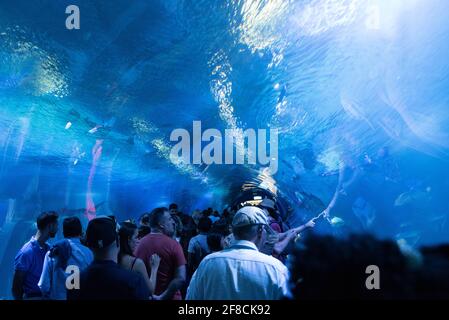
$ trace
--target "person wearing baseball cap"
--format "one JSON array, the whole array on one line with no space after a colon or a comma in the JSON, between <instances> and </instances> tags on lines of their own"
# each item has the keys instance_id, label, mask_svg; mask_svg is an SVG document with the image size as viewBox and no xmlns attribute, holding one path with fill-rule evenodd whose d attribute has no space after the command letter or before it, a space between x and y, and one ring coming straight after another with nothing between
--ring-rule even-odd
<instances>
[{"instance_id":1,"label":"person wearing baseball cap","mask_svg":"<svg viewBox=\"0 0 449 320\"><path fill-rule=\"evenodd\" d=\"M94 255L94 260L90 266L81 273L80 279L79 288L67 289L67 296L69 300L147 300L150 296L149 290L145 283L144 279L140 274L122 268L117 262L119 247L117 229L117 225L114 219L106 217L97 217L89 222L86 233L86 241L87 245L92 251Z\"/></svg>"},{"instance_id":2,"label":"person wearing baseball cap","mask_svg":"<svg viewBox=\"0 0 449 320\"><path fill-rule=\"evenodd\" d=\"M288 295L288 269L277 259L259 251L266 241L267 233L269 229L267 216L263 210L257 207L249 206L240 209L235 215L232 222L233 233L235 239L228 249L211 254L204 258L199 267L193 276L187 291L186 300L276 300Z\"/></svg>"}]
</instances>

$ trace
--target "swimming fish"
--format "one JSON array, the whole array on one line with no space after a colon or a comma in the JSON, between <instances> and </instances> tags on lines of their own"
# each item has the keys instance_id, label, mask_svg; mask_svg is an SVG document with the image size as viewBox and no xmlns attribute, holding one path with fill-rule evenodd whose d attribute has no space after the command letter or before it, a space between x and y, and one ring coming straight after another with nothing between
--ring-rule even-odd
<instances>
[{"instance_id":1,"label":"swimming fish","mask_svg":"<svg viewBox=\"0 0 449 320\"><path fill-rule=\"evenodd\" d=\"M297 197L298 202L302 203L304 202L304 198L303 194L299 193L301 192L296 191L295 193L296 199Z\"/></svg>"},{"instance_id":2,"label":"swimming fish","mask_svg":"<svg viewBox=\"0 0 449 320\"><path fill-rule=\"evenodd\" d=\"M395 206L403 206L409 204L413 202L418 202L425 201L429 200L429 193L430 189L425 190L427 191L414 190L405 192L399 195L396 199L394 203Z\"/></svg>"},{"instance_id":3,"label":"swimming fish","mask_svg":"<svg viewBox=\"0 0 449 320\"><path fill-rule=\"evenodd\" d=\"M96 125L96 126L88 131L91 135L92 134L98 131L98 129L102 127L101 125Z\"/></svg>"},{"instance_id":4,"label":"swimming fish","mask_svg":"<svg viewBox=\"0 0 449 320\"><path fill-rule=\"evenodd\" d=\"M334 216L330 221L330 224L335 227L339 227L344 225L344 220L338 217Z\"/></svg>"}]
</instances>

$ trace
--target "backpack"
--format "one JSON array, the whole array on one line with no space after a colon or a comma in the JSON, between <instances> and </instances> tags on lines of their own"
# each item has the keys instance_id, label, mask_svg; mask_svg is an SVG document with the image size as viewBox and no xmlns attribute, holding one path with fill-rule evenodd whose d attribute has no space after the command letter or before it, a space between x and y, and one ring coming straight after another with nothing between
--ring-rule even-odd
<instances>
[{"instance_id":1,"label":"backpack","mask_svg":"<svg viewBox=\"0 0 449 320\"><path fill-rule=\"evenodd\" d=\"M51 270L50 283L50 293L53 289L53 279L55 271L60 267L64 273L66 269L68 261L72 253L72 248L70 243L66 238L57 242L50 248L49 253L49 258L53 259L54 263Z\"/></svg>"},{"instance_id":2,"label":"backpack","mask_svg":"<svg viewBox=\"0 0 449 320\"><path fill-rule=\"evenodd\" d=\"M68 259L69 259L72 253L72 248L70 242L66 238L55 243L50 249L49 256L50 258L54 258L56 262L55 268L62 268L64 271L67 267Z\"/></svg>"}]
</instances>

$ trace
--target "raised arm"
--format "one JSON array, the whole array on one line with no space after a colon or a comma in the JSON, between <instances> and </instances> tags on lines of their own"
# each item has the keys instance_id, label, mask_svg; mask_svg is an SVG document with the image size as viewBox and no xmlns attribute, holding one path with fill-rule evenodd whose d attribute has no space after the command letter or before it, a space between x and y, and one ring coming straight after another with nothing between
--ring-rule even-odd
<instances>
[{"instance_id":1,"label":"raised arm","mask_svg":"<svg viewBox=\"0 0 449 320\"><path fill-rule=\"evenodd\" d=\"M282 253L288 245L292 239L294 239L297 233L292 229L284 233L283 234L283 239L274 244L274 246L273 251L278 255Z\"/></svg>"},{"instance_id":2,"label":"raised arm","mask_svg":"<svg viewBox=\"0 0 449 320\"><path fill-rule=\"evenodd\" d=\"M339 168L339 176L337 186L335 190L334 194L329 204L325 210L324 209L323 214L325 218L329 218L330 212L335 205L341 193L341 190L344 179L345 163L342 161L340 161Z\"/></svg>"},{"instance_id":3,"label":"raised arm","mask_svg":"<svg viewBox=\"0 0 449 320\"><path fill-rule=\"evenodd\" d=\"M283 252L290 242L292 240L300 233L304 231L305 229L312 228L315 226L315 218L302 225L296 228L291 229L286 232L279 234L279 240L274 246L274 250L277 254L281 254Z\"/></svg>"},{"instance_id":4,"label":"raised arm","mask_svg":"<svg viewBox=\"0 0 449 320\"><path fill-rule=\"evenodd\" d=\"M155 290L157 273L159 265L158 263L157 266L153 267L152 265L151 270L151 274L149 277L147 270L147 269L144 263L141 259L137 259L136 263L135 264L135 270L142 275L149 290L150 291L150 295L153 295Z\"/></svg>"}]
</instances>

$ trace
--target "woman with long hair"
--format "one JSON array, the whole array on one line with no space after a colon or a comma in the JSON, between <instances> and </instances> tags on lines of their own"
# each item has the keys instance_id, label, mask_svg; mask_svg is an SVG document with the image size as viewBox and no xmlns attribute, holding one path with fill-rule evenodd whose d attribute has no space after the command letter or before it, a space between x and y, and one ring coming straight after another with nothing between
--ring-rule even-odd
<instances>
[{"instance_id":1,"label":"woman with long hair","mask_svg":"<svg viewBox=\"0 0 449 320\"><path fill-rule=\"evenodd\" d=\"M144 262L140 258L135 257L133 253L138 243L138 230L137 225L129 221L125 221L120 225L119 234L120 249L118 259L119 264L126 269L139 273L143 276L148 287L151 295L153 295L156 283L157 274L160 262L160 257L155 254L150 257L150 276L148 276L148 272Z\"/></svg>"}]
</instances>

